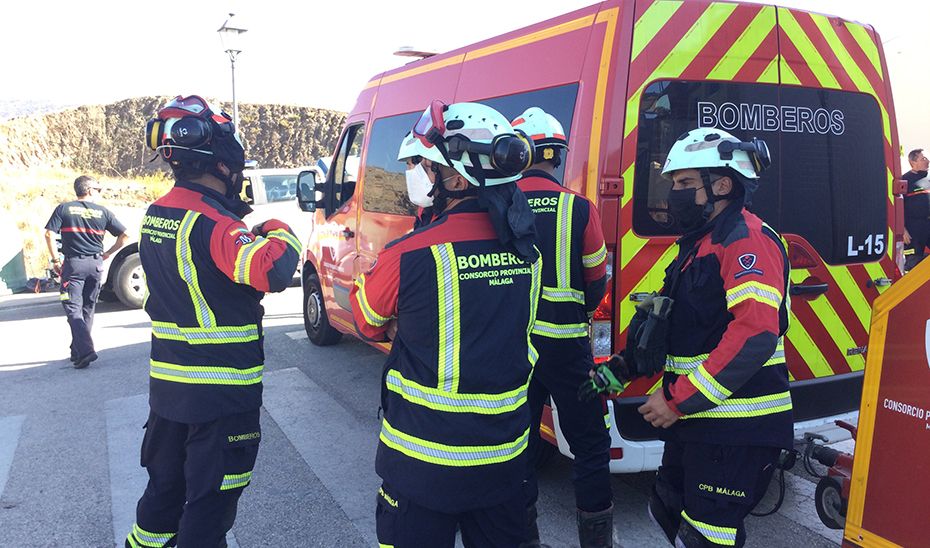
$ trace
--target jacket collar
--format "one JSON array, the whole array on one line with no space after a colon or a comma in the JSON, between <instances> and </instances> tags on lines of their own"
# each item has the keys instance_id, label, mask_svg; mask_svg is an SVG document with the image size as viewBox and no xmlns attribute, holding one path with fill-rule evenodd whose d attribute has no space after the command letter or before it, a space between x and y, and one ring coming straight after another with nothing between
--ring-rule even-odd
<instances>
[{"instance_id":1,"label":"jacket collar","mask_svg":"<svg viewBox=\"0 0 930 548\"><path fill-rule=\"evenodd\" d=\"M199 193L217 202L225 209L238 215L240 218L252 212L252 208L248 204L237 197L233 199L228 198L224 195L206 186L188 181L176 181L175 186Z\"/></svg>"},{"instance_id":2,"label":"jacket collar","mask_svg":"<svg viewBox=\"0 0 930 548\"><path fill-rule=\"evenodd\" d=\"M560 181L547 172L537 169L532 169L532 168L523 172L523 178L533 177L537 177L546 179L555 183L561 186Z\"/></svg>"}]
</instances>

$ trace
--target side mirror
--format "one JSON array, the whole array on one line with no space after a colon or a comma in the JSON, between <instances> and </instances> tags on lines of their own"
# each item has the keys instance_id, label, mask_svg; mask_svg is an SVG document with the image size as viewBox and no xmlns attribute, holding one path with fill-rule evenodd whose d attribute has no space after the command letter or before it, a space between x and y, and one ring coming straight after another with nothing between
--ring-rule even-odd
<instances>
[{"instance_id":1,"label":"side mirror","mask_svg":"<svg viewBox=\"0 0 930 548\"><path fill-rule=\"evenodd\" d=\"M297 179L297 199L299 208L306 212L312 212L316 210L318 201L321 197L318 198L318 186L316 182L316 174L312 171L307 170L300 173Z\"/></svg>"}]
</instances>

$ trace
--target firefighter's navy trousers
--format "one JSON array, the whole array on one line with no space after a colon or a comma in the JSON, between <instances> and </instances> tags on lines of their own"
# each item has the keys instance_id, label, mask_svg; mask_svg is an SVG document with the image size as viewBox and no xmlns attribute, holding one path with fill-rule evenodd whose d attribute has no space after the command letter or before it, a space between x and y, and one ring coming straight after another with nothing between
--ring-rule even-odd
<instances>
[{"instance_id":1,"label":"firefighter's navy trousers","mask_svg":"<svg viewBox=\"0 0 930 548\"><path fill-rule=\"evenodd\" d=\"M92 255L88 256L74 256L66 257L62 264L60 297L66 314L72 337L71 350L71 358L76 359L82 358L94 352L94 346L91 336L91 329L93 325L95 306L100 293L103 270L101 255Z\"/></svg>"},{"instance_id":2,"label":"firefighter's navy trousers","mask_svg":"<svg viewBox=\"0 0 930 548\"><path fill-rule=\"evenodd\" d=\"M781 450L774 447L712 444L678 440L673 434L666 438L662 463L657 473L654 495L664 508L662 517L656 515L657 508L649 508L655 518L671 537L677 528L680 544L688 548L718 546L743 546L745 540L744 519L764 496L774 473Z\"/></svg>"},{"instance_id":3,"label":"firefighter's navy trousers","mask_svg":"<svg viewBox=\"0 0 930 548\"><path fill-rule=\"evenodd\" d=\"M578 402L578 388L589 378L588 373L593 367L588 338L555 339L533 335L532 341L539 355L533 374L528 394L533 420L531 432L539 432L542 409L549 395L555 403L558 413L559 425L568 442L574 458L572 479L574 485L577 508L587 512L602 511L609 507L612 501L609 465L610 436L605 417L605 403L601 397L587 402ZM530 459L527 488L530 505L534 504L538 495L534 459ZM535 435L530 435L529 455L537 455L538 443L547 443Z\"/></svg>"},{"instance_id":4,"label":"firefighter's navy trousers","mask_svg":"<svg viewBox=\"0 0 930 548\"><path fill-rule=\"evenodd\" d=\"M259 409L249 412L227 416L207 423L189 424L174 422L150 412L142 447L141 462L149 473L149 482L137 506L135 524L126 541L126 547L178 546L211 548L226 546L225 535L235 522L238 498L250 481L260 442Z\"/></svg>"}]
</instances>

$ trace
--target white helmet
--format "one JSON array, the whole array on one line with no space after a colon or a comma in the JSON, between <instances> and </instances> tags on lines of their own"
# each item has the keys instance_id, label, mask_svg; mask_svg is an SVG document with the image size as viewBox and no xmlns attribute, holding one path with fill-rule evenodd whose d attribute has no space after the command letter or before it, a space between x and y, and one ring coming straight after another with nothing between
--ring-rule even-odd
<instances>
[{"instance_id":1,"label":"white helmet","mask_svg":"<svg viewBox=\"0 0 930 548\"><path fill-rule=\"evenodd\" d=\"M567 139L562 125L555 117L538 107L529 107L518 117L511 122L514 129L522 131L532 139L537 149L546 146L564 148L568 147Z\"/></svg>"},{"instance_id":2,"label":"white helmet","mask_svg":"<svg viewBox=\"0 0 930 548\"><path fill-rule=\"evenodd\" d=\"M532 163L532 142L515 132L507 119L495 109L479 103L458 103L446 105L439 101L434 101L423 113L412 131L404 138L398 153L398 161L417 155L453 168L474 186L493 186L512 182L520 178L521 172Z\"/></svg>"},{"instance_id":3,"label":"white helmet","mask_svg":"<svg viewBox=\"0 0 930 548\"><path fill-rule=\"evenodd\" d=\"M754 138L749 142L741 141L725 131L714 128L697 128L682 135L673 145L668 154L662 175L670 177L673 172L684 169L721 168L730 168L747 179L758 179L760 173L772 164L768 149L764 141Z\"/></svg>"}]
</instances>

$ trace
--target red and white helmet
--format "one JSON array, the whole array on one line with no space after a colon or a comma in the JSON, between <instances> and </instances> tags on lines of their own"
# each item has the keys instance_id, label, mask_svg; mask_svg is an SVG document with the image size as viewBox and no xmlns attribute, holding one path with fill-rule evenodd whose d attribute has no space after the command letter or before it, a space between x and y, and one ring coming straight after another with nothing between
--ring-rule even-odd
<instances>
[{"instance_id":1,"label":"red and white helmet","mask_svg":"<svg viewBox=\"0 0 930 548\"><path fill-rule=\"evenodd\" d=\"M537 149L548 147L563 148L568 148L567 138L562 125L556 118L538 107L530 107L510 123L514 129L521 131L531 138Z\"/></svg>"}]
</instances>

